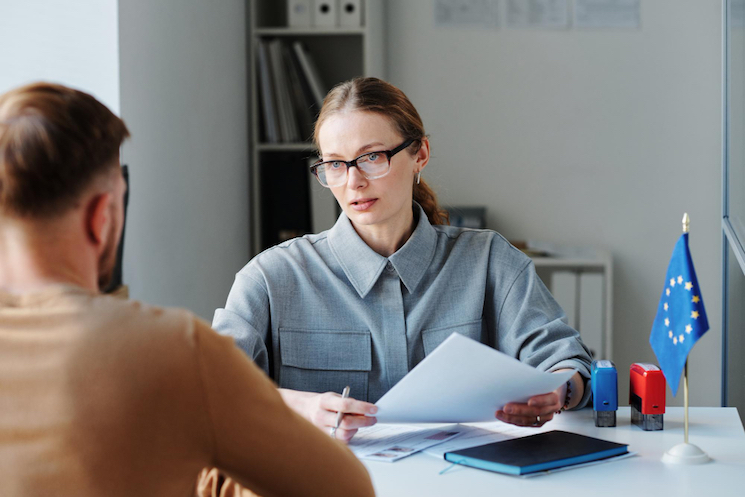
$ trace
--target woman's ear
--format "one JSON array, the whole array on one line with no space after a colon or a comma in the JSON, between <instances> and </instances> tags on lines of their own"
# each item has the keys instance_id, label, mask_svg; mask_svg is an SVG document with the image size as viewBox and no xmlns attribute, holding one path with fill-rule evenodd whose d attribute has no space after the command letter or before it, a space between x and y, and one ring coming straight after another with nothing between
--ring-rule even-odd
<instances>
[{"instance_id":1,"label":"woman's ear","mask_svg":"<svg viewBox=\"0 0 745 497\"><path fill-rule=\"evenodd\" d=\"M90 199L86 210L85 227L90 242L95 245L101 247L105 246L106 242L105 238L110 231L110 226L113 221L112 217L113 207L113 198L111 192L97 194Z\"/></svg>"},{"instance_id":2,"label":"woman's ear","mask_svg":"<svg viewBox=\"0 0 745 497\"><path fill-rule=\"evenodd\" d=\"M415 155L417 166L417 170L414 172L419 172L426 167L430 157L430 144L428 138L425 137L420 140L420 146L418 150Z\"/></svg>"}]
</instances>

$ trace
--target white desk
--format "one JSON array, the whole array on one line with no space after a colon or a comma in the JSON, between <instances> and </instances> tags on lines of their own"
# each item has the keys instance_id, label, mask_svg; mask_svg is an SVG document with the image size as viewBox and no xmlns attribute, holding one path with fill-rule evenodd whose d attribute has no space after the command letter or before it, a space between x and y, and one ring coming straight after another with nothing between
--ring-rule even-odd
<instances>
[{"instance_id":1,"label":"white desk","mask_svg":"<svg viewBox=\"0 0 745 497\"><path fill-rule=\"evenodd\" d=\"M618 426L614 428L595 428L591 409L563 413L535 432L561 429L628 444L630 451L639 453L635 457L526 479L459 466L454 467L441 476L437 474L451 463L420 453L394 463L363 461L370 472L377 494L382 497L405 496L499 496L504 497L537 496L554 497L566 495L621 496L627 497L640 496L680 497L689 495L706 496L745 496L745 431L735 408L713 408L699 407L690 409L689 441L706 451L714 461L698 466L668 465L661 462L661 457L667 449L683 441L683 407L668 407L664 420L664 431L646 432L630 423L630 407L620 407L618 413Z\"/></svg>"}]
</instances>

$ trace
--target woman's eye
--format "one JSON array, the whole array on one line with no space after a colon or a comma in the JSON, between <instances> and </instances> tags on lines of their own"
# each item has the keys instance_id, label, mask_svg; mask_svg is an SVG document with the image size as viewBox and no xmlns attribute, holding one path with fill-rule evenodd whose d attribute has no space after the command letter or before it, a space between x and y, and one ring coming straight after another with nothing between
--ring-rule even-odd
<instances>
[{"instance_id":1,"label":"woman's eye","mask_svg":"<svg viewBox=\"0 0 745 497\"><path fill-rule=\"evenodd\" d=\"M379 158L379 154L375 153L372 153L367 156L367 159L372 162L376 162Z\"/></svg>"},{"instance_id":2,"label":"woman's eye","mask_svg":"<svg viewBox=\"0 0 745 497\"><path fill-rule=\"evenodd\" d=\"M344 166L344 163L342 162L332 162L328 164L330 168L335 170L340 168Z\"/></svg>"}]
</instances>

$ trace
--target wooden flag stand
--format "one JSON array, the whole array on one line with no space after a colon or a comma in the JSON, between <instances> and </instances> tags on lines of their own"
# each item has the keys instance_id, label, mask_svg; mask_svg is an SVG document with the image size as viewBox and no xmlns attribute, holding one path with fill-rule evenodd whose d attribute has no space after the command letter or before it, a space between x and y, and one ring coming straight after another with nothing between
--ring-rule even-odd
<instances>
[{"instance_id":1,"label":"wooden flag stand","mask_svg":"<svg viewBox=\"0 0 745 497\"><path fill-rule=\"evenodd\" d=\"M688 368L687 359L684 369L684 443L676 445L670 449L663 455L662 460L664 463L675 464L704 464L711 460L707 454L697 446L688 442L689 416ZM683 233L689 232L689 215L685 213L683 219Z\"/></svg>"}]
</instances>

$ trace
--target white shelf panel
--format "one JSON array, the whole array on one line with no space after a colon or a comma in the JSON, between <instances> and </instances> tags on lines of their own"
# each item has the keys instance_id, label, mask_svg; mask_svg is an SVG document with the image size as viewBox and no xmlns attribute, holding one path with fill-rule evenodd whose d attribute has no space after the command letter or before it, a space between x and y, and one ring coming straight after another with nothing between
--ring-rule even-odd
<instances>
[{"instance_id":1,"label":"white shelf panel","mask_svg":"<svg viewBox=\"0 0 745 497\"><path fill-rule=\"evenodd\" d=\"M267 152L275 151L279 152L288 151L306 151L311 152L314 150L314 146L309 143L261 143L257 145L258 150L262 152Z\"/></svg>"},{"instance_id":2,"label":"white shelf panel","mask_svg":"<svg viewBox=\"0 0 745 497\"><path fill-rule=\"evenodd\" d=\"M366 32L364 27L352 28L301 28L279 27L271 28L256 28L253 33L258 36L317 36L350 35L362 35Z\"/></svg>"}]
</instances>

